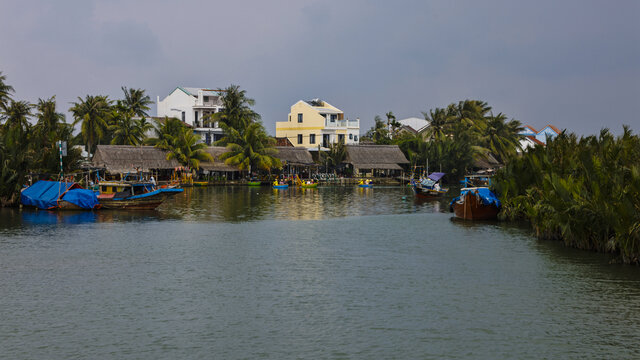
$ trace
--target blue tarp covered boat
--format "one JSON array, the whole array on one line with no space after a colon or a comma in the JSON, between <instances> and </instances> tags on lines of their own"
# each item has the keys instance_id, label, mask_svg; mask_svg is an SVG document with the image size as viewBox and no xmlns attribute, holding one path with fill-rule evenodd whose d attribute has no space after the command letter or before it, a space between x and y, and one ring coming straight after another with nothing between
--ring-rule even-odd
<instances>
[{"instance_id":1,"label":"blue tarp covered boat","mask_svg":"<svg viewBox=\"0 0 640 360\"><path fill-rule=\"evenodd\" d=\"M75 182L68 182L50 181L40 180L21 192L21 203L26 206L32 206L41 209L84 209L88 210L95 209L100 207L97 196L93 191L84 189Z\"/></svg>"}]
</instances>

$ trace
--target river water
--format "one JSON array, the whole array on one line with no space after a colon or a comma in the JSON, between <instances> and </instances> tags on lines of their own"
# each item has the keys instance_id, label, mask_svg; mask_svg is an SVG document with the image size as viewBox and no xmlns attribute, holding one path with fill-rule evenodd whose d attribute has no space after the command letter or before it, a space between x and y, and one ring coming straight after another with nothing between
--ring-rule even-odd
<instances>
[{"instance_id":1,"label":"river water","mask_svg":"<svg viewBox=\"0 0 640 360\"><path fill-rule=\"evenodd\" d=\"M356 359L599 358L640 358L640 268L610 264L608 255L564 248L560 243L537 241L526 227L496 223L471 223L453 220L446 200L416 202L408 189L397 187L365 189L347 187L276 190L266 187L214 187L188 189L152 212L103 211L66 214L5 209L0 211L0 359L277 359L300 358Z\"/></svg>"}]
</instances>

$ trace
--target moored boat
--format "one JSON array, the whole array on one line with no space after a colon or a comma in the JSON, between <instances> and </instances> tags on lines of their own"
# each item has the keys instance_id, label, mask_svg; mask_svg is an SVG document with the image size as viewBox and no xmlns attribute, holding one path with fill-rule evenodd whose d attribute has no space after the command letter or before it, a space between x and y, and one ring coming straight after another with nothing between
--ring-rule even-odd
<instances>
[{"instance_id":1,"label":"moored boat","mask_svg":"<svg viewBox=\"0 0 640 360\"><path fill-rule=\"evenodd\" d=\"M91 210L101 208L96 195L92 190L83 189L79 184L73 182L69 182L49 181L41 180L28 187L21 192L21 205L28 206L49 210Z\"/></svg>"},{"instance_id":2,"label":"moored boat","mask_svg":"<svg viewBox=\"0 0 640 360\"><path fill-rule=\"evenodd\" d=\"M279 181L276 178L273 183L273 188L276 189L286 189L290 186L287 183Z\"/></svg>"},{"instance_id":3,"label":"moored boat","mask_svg":"<svg viewBox=\"0 0 640 360\"><path fill-rule=\"evenodd\" d=\"M98 195L98 200L104 209L133 209L152 210L159 207L166 199L184 191L180 188L156 188L152 183L138 182L99 182L100 195Z\"/></svg>"},{"instance_id":4,"label":"moored boat","mask_svg":"<svg viewBox=\"0 0 640 360\"><path fill-rule=\"evenodd\" d=\"M469 220L487 220L496 219L501 206L500 201L487 187L472 187L470 188L463 188L460 195L452 200L450 204L450 208L458 218Z\"/></svg>"},{"instance_id":5,"label":"moored boat","mask_svg":"<svg viewBox=\"0 0 640 360\"><path fill-rule=\"evenodd\" d=\"M442 196L448 192L448 188L441 188L438 182L445 174L440 172L435 172L431 174L425 179L422 179L417 182L413 182L413 189L416 196L420 198L437 198Z\"/></svg>"},{"instance_id":6,"label":"moored boat","mask_svg":"<svg viewBox=\"0 0 640 360\"><path fill-rule=\"evenodd\" d=\"M314 183L304 183L300 185L303 188L316 188L318 187L318 183L316 182Z\"/></svg>"},{"instance_id":7,"label":"moored boat","mask_svg":"<svg viewBox=\"0 0 640 360\"><path fill-rule=\"evenodd\" d=\"M248 184L246 185L251 186L261 186L261 182L259 181L250 181L246 183Z\"/></svg>"}]
</instances>

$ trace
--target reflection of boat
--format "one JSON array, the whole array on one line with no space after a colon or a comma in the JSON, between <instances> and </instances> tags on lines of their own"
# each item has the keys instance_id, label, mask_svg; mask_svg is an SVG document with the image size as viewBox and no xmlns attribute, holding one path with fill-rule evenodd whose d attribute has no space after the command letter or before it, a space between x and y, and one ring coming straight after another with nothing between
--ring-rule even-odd
<instances>
[{"instance_id":1,"label":"reflection of boat","mask_svg":"<svg viewBox=\"0 0 640 360\"><path fill-rule=\"evenodd\" d=\"M168 198L178 193L183 192L182 188L160 188L156 189L154 185L150 183L140 182L99 182L100 193L98 199L103 208L110 209L144 209L151 210L156 208Z\"/></svg>"},{"instance_id":2,"label":"reflection of boat","mask_svg":"<svg viewBox=\"0 0 640 360\"><path fill-rule=\"evenodd\" d=\"M78 210L87 210L96 209L100 207L96 194L90 190L84 189L75 182L69 182L47 181L42 180L35 183L21 192L21 203L26 206L33 206L41 209Z\"/></svg>"},{"instance_id":3,"label":"reflection of boat","mask_svg":"<svg viewBox=\"0 0 640 360\"><path fill-rule=\"evenodd\" d=\"M369 188L373 187L373 181L369 179L365 179L367 180L360 180L358 184L359 187L364 188Z\"/></svg>"},{"instance_id":4,"label":"reflection of boat","mask_svg":"<svg viewBox=\"0 0 640 360\"><path fill-rule=\"evenodd\" d=\"M456 217L469 220L487 220L496 218L501 206L500 201L487 187L473 187L471 188L463 188L459 197L454 198L450 204L450 210L454 212Z\"/></svg>"}]
</instances>

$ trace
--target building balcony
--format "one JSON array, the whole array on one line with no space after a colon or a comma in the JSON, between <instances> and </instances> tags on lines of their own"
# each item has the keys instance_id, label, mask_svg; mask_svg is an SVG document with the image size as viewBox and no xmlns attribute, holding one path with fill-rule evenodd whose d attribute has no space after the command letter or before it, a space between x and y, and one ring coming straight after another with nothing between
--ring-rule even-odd
<instances>
[{"instance_id":1,"label":"building balcony","mask_svg":"<svg viewBox=\"0 0 640 360\"><path fill-rule=\"evenodd\" d=\"M325 122L325 127L328 128L359 128L359 119L353 120L348 119L338 120L334 120L326 119Z\"/></svg>"}]
</instances>

